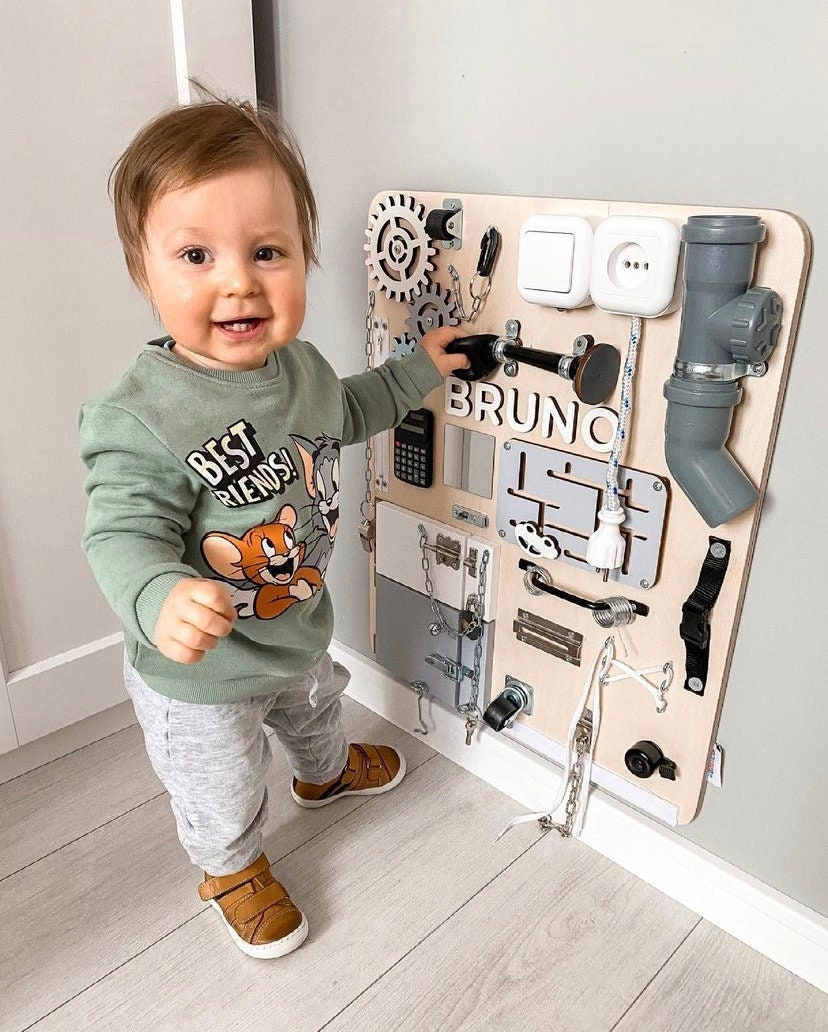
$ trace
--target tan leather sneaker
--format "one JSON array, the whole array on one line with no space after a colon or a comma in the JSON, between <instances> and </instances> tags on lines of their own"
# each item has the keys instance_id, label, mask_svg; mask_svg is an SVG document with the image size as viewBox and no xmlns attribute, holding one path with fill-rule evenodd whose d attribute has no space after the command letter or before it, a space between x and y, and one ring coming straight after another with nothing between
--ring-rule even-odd
<instances>
[{"instance_id":1,"label":"tan leather sneaker","mask_svg":"<svg viewBox=\"0 0 828 1032\"><path fill-rule=\"evenodd\" d=\"M389 791L398 785L405 775L406 767L404 756L398 751L390 746L361 743L350 743L348 749L348 761L340 776L320 785L303 782L294 777L292 781L291 793L294 800L301 806L308 808L317 808L328 804L344 796L380 794Z\"/></svg>"},{"instance_id":2,"label":"tan leather sneaker","mask_svg":"<svg viewBox=\"0 0 828 1032\"><path fill-rule=\"evenodd\" d=\"M267 856L263 852L253 864L234 874L212 877L205 872L205 879L198 887L199 896L219 911L233 940L242 951L252 957L267 958L282 956L298 948L304 941L308 933L308 925L305 916L291 901L285 889L273 876Z\"/></svg>"}]
</instances>

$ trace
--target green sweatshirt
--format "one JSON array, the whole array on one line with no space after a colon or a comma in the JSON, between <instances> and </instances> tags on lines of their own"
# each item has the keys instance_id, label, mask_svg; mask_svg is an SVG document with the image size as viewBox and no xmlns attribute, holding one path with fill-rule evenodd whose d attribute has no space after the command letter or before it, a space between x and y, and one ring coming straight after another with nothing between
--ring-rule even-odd
<instances>
[{"instance_id":1,"label":"green sweatshirt","mask_svg":"<svg viewBox=\"0 0 828 1032\"><path fill-rule=\"evenodd\" d=\"M299 340L269 355L264 367L243 373L201 368L177 358L169 340L147 344L116 383L81 407L80 451L89 472L85 482L89 506L82 546L100 587L121 622L129 659L150 687L171 698L200 703L222 703L269 692L309 670L323 655L332 637L333 612L324 577L339 523L339 449L395 425L442 381L425 350L341 381L312 344ZM184 577L212 578L227 585L239 616L230 633L196 665L169 660L153 644L154 629L162 605L175 584Z\"/></svg>"}]
</instances>

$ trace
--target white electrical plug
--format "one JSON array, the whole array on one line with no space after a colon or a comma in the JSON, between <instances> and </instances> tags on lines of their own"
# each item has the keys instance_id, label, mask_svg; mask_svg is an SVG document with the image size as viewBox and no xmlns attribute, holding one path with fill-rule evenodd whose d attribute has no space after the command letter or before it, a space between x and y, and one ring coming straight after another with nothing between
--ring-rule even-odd
<instances>
[{"instance_id":1,"label":"white electrical plug","mask_svg":"<svg viewBox=\"0 0 828 1032\"><path fill-rule=\"evenodd\" d=\"M625 543L620 528L627 516L623 509L613 510L603 507L598 512L599 527L588 539L586 551L586 560L589 565L600 570L614 570L621 567L625 552Z\"/></svg>"}]
</instances>

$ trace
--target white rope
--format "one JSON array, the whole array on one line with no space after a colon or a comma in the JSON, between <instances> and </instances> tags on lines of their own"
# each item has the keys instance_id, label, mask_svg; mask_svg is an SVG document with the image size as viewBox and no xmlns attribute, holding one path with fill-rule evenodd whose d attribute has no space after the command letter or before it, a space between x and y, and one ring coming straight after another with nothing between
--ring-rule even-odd
<instances>
[{"instance_id":1,"label":"white rope","mask_svg":"<svg viewBox=\"0 0 828 1032\"><path fill-rule=\"evenodd\" d=\"M494 840L497 841L516 825L545 817L555 818L555 814L565 803L569 788L569 773L578 756L575 741L577 733L577 726L586 707L592 709L592 731L589 750L585 755L585 768L583 774L581 793L589 791L592 762L592 754L600 723L600 697L601 677L608 669L614 650L614 639L610 635L596 654L586 679L581 697L575 708L569 731L567 760L562 785L558 797L548 810L541 813L533 813L513 818L502 830ZM572 833L577 837L583 820L583 813L586 808L579 799ZM600 665L599 682L595 685L593 703L588 707L589 696Z\"/></svg>"},{"instance_id":2,"label":"white rope","mask_svg":"<svg viewBox=\"0 0 828 1032\"><path fill-rule=\"evenodd\" d=\"M615 636L609 636L596 654L584 684L584 690L575 708L569 730L567 758L563 781L558 797L548 810L541 813L532 813L512 818L496 837L496 842L516 825L547 817L553 821L557 812L565 804L569 791L571 770L578 757L576 746L577 728L586 708L592 710L592 726L589 749L584 755L584 764L578 800L571 832L573 837L579 837L585 816L591 783L593 756L601 722L601 690L604 685L628 679L633 679L652 694L656 701L656 711L661 714L666 709L667 703L664 694L672 683L673 667L671 660L660 666L649 667L636 670L615 657ZM664 679L658 688L643 676L657 672L664 673ZM610 675L610 669L618 669L622 672Z\"/></svg>"},{"instance_id":3,"label":"white rope","mask_svg":"<svg viewBox=\"0 0 828 1032\"><path fill-rule=\"evenodd\" d=\"M618 472L632 410L632 384L636 369L638 349L641 330L641 319L635 315L631 321L631 329L622 382L621 397L619 407L619 418L607 467L604 507L611 511L620 511L622 507L618 497Z\"/></svg>"}]
</instances>

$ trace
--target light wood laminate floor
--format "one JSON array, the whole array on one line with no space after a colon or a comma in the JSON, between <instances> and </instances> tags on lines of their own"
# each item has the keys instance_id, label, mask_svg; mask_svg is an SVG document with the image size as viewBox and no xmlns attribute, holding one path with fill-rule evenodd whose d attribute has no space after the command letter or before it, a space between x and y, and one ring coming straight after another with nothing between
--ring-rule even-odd
<instances>
[{"instance_id":1,"label":"light wood laminate floor","mask_svg":"<svg viewBox=\"0 0 828 1032\"><path fill-rule=\"evenodd\" d=\"M120 1032L167 1032L245 1030L288 1032L404 1032L536 1032L794 1032L828 1029L828 997L582 845L522 824L496 844L493 836L519 809L514 802L347 697L343 707L350 740L386 741L403 749L409 772L397 790L374 799L344 799L319 810L300 810L288 796L289 769L276 740L269 781L270 807L265 846L274 868L308 918L311 933L302 948L285 958L259 962L237 951L215 913L195 892L200 877L177 841L167 797L149 764L137 724L0 785L0 1032L116 1029Z\"/></svg>"}]
</instances>

